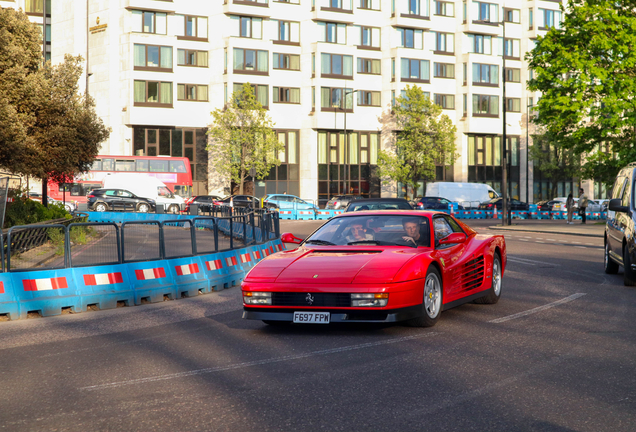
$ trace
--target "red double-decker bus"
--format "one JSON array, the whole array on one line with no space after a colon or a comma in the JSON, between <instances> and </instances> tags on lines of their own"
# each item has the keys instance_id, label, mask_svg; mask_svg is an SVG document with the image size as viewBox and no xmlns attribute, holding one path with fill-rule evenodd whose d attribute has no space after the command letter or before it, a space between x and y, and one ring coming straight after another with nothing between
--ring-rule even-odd
<instances>
[{"instance_id":1,"label":"red double-decker bus","mask_svg":"<svg viewBox=\"0 0 636 432\"><path fill-rule=\"evenodd\" d=\"M120 156L100 155L96 159L89 171L76 177L72 183L60 184L49 182L48 187L48 196L57 200L87 202L87 196L91 191L102 187L102 181L107 174L114 173L138 173L145 174L155 177L164 183L173 193L186 199L191 197L193 184L189 159L185 157Z\"/></svg>"}]
</instances>

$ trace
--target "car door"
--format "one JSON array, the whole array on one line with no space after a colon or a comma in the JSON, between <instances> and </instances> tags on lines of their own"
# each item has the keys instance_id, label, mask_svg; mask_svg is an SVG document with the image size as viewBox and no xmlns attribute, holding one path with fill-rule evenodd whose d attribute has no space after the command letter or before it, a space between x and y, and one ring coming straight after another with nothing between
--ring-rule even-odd
<instances>
[{"instance_id":1,"label":"car door","mask_svg":"<svg viewBox=\"0 0 636 432\"><path fill-rule=\"evenodd\" d=\"M439 245L439 241L445 237L455 232L463 232L460 226L450 216L442 215L435 215L433 219L434 243L435 250L433 254L442 265L442 275L444 287L445 302L457 298L462 291L462 270L465 264L463 257L464 257L466 249L466 242L459 244Z\"/></svg>"},{"instance_id":2,"label":"car door","mask_svg":"<svg viewBox=\"0 0 636 432\"><path fill-rule=\"evenodd\" d=\"M127 191L123 190L118 190L118 196L120 204L123 208L125 210L131 211L136 209L136 205L138 201L136 197L131 193Z\"/></svg>"},{"instance_id":3,"label":"car door","mask_svg":"<svg viewBox=\"0 0 636 432\"><path fill-rule=\"evenodd\" d=\"M615 212L616 228L619 234L617 237L620 237L620 244L617 240L617 246L614 250L614 253L622 255L622 245L623 239L631 233L633 228L632 221L632 215L630 210L630 205L632 190L631 178L626 178L621 198L621 205L626 207L629 211L625 212Z\"/></svg>"},{"instance_id":4,"label":"car door","mask_svg":"<svg viewBox=\"0 0 636 432\"><path fill-rule=\"evenodd\" d=\"M606 224L607 232L607 240L609 244L611 254L620 262L622 262L622 246L623 234L620 228L620 224L619 220L621 212L608 211ZM624 176L619 176L615 182L612 192L612 199L622 199L624 189L625 189L628 179Z\"/></svg>"},{"instance_id":5,"label":"car door","mask_svg":"<svg viewBox=\"0 0 636 432\"><path fill-rule=\"evenodd\" d=\"M106 190L104 194L104 200L108 205L111 209L116 210L120 208L121 208L121 206L119 202L118 190L112 189L108 190Z\"/></svg>"}]
</instances>

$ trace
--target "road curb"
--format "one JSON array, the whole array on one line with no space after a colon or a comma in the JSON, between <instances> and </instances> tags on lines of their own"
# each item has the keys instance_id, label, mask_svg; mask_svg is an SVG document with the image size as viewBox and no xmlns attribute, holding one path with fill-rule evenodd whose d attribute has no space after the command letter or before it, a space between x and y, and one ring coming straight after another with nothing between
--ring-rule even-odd
<instances>
[{"instance_id":1,"label":"road curb","mask_svg":"<svg viewBox=\"0 0 636 432\"><path fill-rule=\"evenodd\" d=\"M603 238L604 234L602 233L598 234L594 233L578 232L556 231L549 230L545 230L522 227L513 227L493 226L489 226L488 229L493 230L517 232L530 232L546 234L557 234L578 236L585 237L590 237Z\"/></svg>"}]
</instances>

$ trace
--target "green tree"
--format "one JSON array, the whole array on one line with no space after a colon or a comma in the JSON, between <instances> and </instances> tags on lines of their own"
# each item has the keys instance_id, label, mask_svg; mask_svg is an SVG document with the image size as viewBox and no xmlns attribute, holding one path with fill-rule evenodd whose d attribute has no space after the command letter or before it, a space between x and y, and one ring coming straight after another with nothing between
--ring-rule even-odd
<instances>
[{"instance_id":1,"label":"green tree","mask_svg":"<svg viewBox=\"0 0 636 432\"><path fill-rule=\"evenodd\" d=\"M636 159L636 49L636 5L635 1L585 0L570 0L565 11L561 29L552 28L544 37L538 37L536 47L527 55L528 65L534 72L535 78L529 81L529 90L543 92L538 104L539 116L533 121L544 127L555 145L583 156L583 176L608 184L615 175L620 167ZM607 149L605 154L598 153L601 148Z\"/></svg>"},{"instance_id":2,"label":"green tree","mask_svg":"<svg viewBox=\"0 0 636 432\"><path fill-rule=\"evenodd\" d=\"M226 107L214 110L211 114L213 120L208 132L212 142L208 147L213 165L217 174L226 177L239 185L239 194L243 193L244 182L251 173L257 178L262 178L267 176L273 167L280 165L278 156L285 146L279 141L273 129L274 123L255 96L251 85L247 83L239 90L235 91Z\"/></svg>"},{"instance_id":3,"label":"green tree","mask_svg":"<svg viewBox=\"0 0 636 432\"><path fill-rule=\"evenodd\" d=\"M533 161L535 168L541 172L542 178L550 182L551 190L550 197L556 197L558 183L571 180L571 179L579 176L581 171L581 157L571 149L564 148L563 146L555 145L549 133L537 135L532 135L533 143L530 149L530 155Z\"/></svg>"},{"instance_id":4,"label":"green tree","mask_svg":"<svg viewBox=\"0 0 636 432\"><path fill-rule=\"evenodd\" d=\"M82 71L82 58L66 55L62 64L52 66L49 62L42 67L42 54L40 50L41 35L37 25L30 22L24 13L10 9L0 9L0 166L18 174L28 175L42 179L43 187L43 203L46 203L46 185L49 178L59 181L65 180L89 169L100 148L100 143L106 140L110 133L96 113L93 100L87 95L80 94L78 84Z\"/></svg>"},{"instance_id":5,"label":"green tree","mask_svg":"<svg viewBox=\"0 0 636 432\"><path fill-rule=\"evenodd\" d=\"M393 109L397 132L396 141L394 151L387 151L381 150L378 155L378 164L380 171L380 175L404 184L416 191L419 180L430 181L435 179L437 165L447 166L453 164L457 156L455 142L456 128L449 117L442 113L442 108L431 101L418 86L407 86L405 96L399 96Z\"/></svg>"}]
</instances>

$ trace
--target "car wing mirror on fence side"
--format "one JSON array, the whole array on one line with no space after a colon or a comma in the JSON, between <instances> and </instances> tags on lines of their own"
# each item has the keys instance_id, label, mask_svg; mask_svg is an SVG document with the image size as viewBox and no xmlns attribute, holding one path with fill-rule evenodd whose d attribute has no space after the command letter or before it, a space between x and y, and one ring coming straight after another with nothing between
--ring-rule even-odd
<instances>
[{"instance_id":1,"label":"car wing mirror on fence side","mask_svg":"<svg viewBox=\"0 0 636 432\"><path fill-rule=\"evenodd\" d=\"M299 238L290 233L283 233L281 237L281 241L285 243L289 243L300 244L303 240Z\"/></svg>"},{"instance_id":2,"label":"car wing mirror on fence side","mask_svg":"<svg viewBox=\"0 0 636 432\"><path fill-rule=\"evenodd\" d=\"M608 207L610 211L621 212L628 212L629 208L627 206L623 206L622 203L621 199L612 199L609 201L609 205Z\"/></svg>"}]
</instances>

